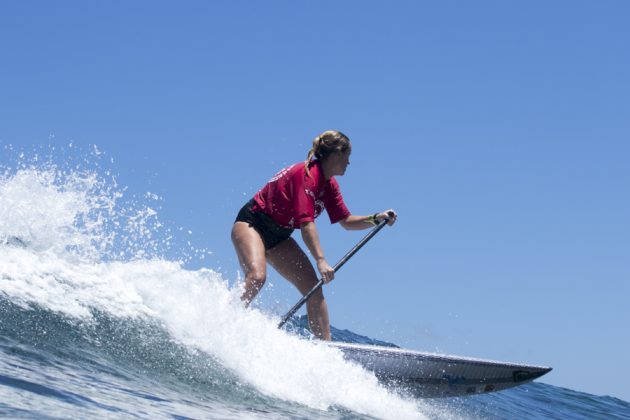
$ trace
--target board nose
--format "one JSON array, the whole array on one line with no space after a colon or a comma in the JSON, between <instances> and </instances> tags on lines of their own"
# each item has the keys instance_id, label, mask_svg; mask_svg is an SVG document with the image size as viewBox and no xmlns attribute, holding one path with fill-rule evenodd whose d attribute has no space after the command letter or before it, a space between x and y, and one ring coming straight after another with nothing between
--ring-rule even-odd
<instances>
[{"instance_id":1,"label":"board nose","mask_svg":"<svg viewBox=\"0 0 630 420\"><path fill-rule=\"evenodd\" d=\"M512 375L515 383L519 383L517 382L531 381L540 377L544 375L553 369L549 367L543 367L545 368L540 368L528 370L517 370L513 371Z\"/></svg>"}]
</instances>

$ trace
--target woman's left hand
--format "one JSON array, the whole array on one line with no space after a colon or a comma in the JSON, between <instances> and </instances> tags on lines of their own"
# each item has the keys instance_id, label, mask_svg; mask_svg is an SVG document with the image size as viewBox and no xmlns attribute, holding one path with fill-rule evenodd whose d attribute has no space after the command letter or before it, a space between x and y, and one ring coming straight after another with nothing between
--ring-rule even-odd
<instances>
[{"instance_id":1,"label":"woman's left hand","mask_svg":"<svg viewBox=\"0 0 630 420\"><path fill-rule=\"evenodd\" d=\"M391 225L390 226L394 224L397 218L397 214L396 213L393 209L389 209L376 215L376 220L379 221L386 219L388 219L388 225Z\"/></svg>"}]
</instances>

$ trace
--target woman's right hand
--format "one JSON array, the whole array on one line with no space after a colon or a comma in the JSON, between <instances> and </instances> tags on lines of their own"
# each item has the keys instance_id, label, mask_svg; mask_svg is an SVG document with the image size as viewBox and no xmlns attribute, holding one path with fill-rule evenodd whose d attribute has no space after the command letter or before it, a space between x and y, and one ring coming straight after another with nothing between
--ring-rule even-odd
<instances>
[{"instance_id":1,"label":"woman's right hand","mask_svg":"<svg viewBox=\"0 0 630 420\"><path fill-rule=\"evenodd\" d=\"M317 260L317 268L325 284L326 284L333 280L335 275L334 269L332 268L324 258L320 258L322 259Z\"/></svg>"}]
</instances>

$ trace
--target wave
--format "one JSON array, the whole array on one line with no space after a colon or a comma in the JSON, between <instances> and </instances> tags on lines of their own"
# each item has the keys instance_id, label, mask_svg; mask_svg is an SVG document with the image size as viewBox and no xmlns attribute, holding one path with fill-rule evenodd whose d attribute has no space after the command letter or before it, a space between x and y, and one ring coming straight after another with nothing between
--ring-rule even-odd
<instances>
[{"instance_id":1,"label":"wave","mask_svg":"<svg viewBox=\"0 0 630 420\"><path fill-rule=\"evenodd\" d=\"M218 273L205 269L194 271L185 270L178 263L161 260L143 260L93 263L68 261L51 252L38 253L26 248L5 246L1 257L2 273L0 292L11 305L29 311L12 317L8 314L3 319L19 318L12 323L17 326L35 318L34 326L49 325L46 341L52 348L63 342L64 348L84 349L86 343L103 354L124 362L146 363L138 368L149 369L154 374L160 374L162 369L172 373L172 367L191 359L215 367L213 372L201 371L223 389L230 383L246 384L269 397L301 404L323 411L335 405L357 412L385 417L415 417L420 415L416 403L405 400L380 386L373 375L345 361L340 353L276 329L277 319L254 309L246 310L240 301L238 288L230 288ZM197 364L177 370L183 372L200 371ZM31 338L39 337L37 330L27 329L22 325L19 330L31 331ZM8 330L5 334L15 335L17 331ZM196 382L208 382L197 376Z\"/></svg>"},{"instance_id":2,"label":"wave","mask_svg":"<svg viewBox=\"0 0 630 420\"><path fill-rule=\"evenodd\" d=\"M90 349L91 357L104 355L122 361L149 364L145 368L156 374L163 368L180 364L177 370L206 384L208 376L225 388L225 383L245 384L265 396L322 410L336 405L360 413L389 417L416 417L420 415L416 403L404 399L381 387L371 373L345 361L339 352L276 329L277 319L256 309L245 309L239 298L240 290L211 269L185 270L182 260L166 260L164 249L173 239L172 231L165 229L151 206L121 201L123 195L114 178L100 176L98 170L41 163L36 160L5 169L0 181L0 277L0 294L5 308L10 308L16 325L37 318L36 326L48 325L46 340L53 348L59 345L79 358L78 349ZM199 370L198 362L214 368L213 372ZM13 337L18 332L10 327L5 333ZM38 338L37 330L25 329ZM180 366L187 359L190 367ZM195 369L201 376L190 373Z\"/></svg>"},{"instance_id":3,"label":"wave","mask_svg":"<svg viewBox=\"0 0 630 420\"><path fill-rule=\"evenodd\" d=\"M181 416L207 417L209 412L221 418L321 417L444 418L496 416L495 407L516 409L521 405L538 407L527 398L549 391L544 384L533 384L511 392L444 402L415 401L379 384L373 374L343 359L340 352L309 339L304 318L293 320L288 332L276 329L278 317L255 309L244 309L239 297L242 289L212 269L186 270L186 258L172 257L174 248L184 255L204 256L209 251L179 246L183 242L158 219L154 194L146 194L146 201L135 199L125 201L124 193L108 170L30 162L3 169L0 179L0 352L0 390L3 394L0 411L15 416L53 413L66 416L138 415L145 417ZM390 345L346 330L332 329L334 338L346 341ZM22 389L44 397L36 402L24 397Z\"/></svg>"}]
</instances>

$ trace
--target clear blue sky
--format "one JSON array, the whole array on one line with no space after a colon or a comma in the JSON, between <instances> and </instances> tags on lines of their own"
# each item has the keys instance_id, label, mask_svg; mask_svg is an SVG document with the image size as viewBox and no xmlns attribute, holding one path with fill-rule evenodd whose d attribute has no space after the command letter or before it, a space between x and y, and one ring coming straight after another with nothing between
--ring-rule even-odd
<instances>
[{"instance_id":1,"label":"clear blue sky","mask_svg":"<svg viewBox=\"0 0 630 420\"><path fill-rule=\"evenodd\" d=\"M95 144L115 160L114 168L131 193L151 191L164 197L161 219L192 229L194 244L214 251L207 265L234 281L238 265L228 235L238 208L282 166L304 159L312 138L326 128L347 132L354 145L349 171L339 181L350 211L364 215L393 206L401 217L394 228L383 231L343 269L327 290L333 325L417 349L554 366L546 382L588 392L613 395L629 400L630 298L630 3L622 1L493 1L159 2L3 1L0 7L0 142L28 148L34 145ZM318 221L325 253L333 263L363 235L329 225L326 215ZM274 273L260 298L261 306L283 313L299 296Z\"/></svg>"}]
</instances>

